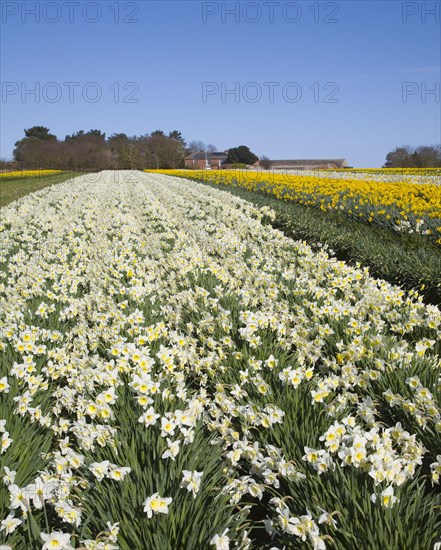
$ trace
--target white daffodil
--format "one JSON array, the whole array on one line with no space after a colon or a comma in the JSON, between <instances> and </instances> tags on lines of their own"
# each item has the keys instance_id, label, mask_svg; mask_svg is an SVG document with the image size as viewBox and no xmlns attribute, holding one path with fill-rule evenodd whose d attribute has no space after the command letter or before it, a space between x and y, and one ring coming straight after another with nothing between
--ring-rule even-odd
<instances>
[{"instance_id":1,"label":"white daffodil","mask_svg":"<svg viewBox=\"0 0 441 550\"><path fill-rule=\"evenodd\" d=\"M394 491L393 486L390 486L380 493L379 499L375 493L371 497L372 502L376 502L379 501L382 507L387 508L392 508L399 499L394 496Z\"/></svg>"},{"instance_id":2,"label":"white daffodil","mask_svg":"<svg viewBox=\"0 0 441 550\"><path fill-rule=\"evenodd\" d=\"M183 478L181 482L180 487L185 488L192 493L195 499L200 488L202 476L203 476L203 472L183 470Z\"/></svg>"},{"instance_id":3,"label":"white daffodil","mask_svg":"<svg viewBox=\"0 0 441 550\"><path fill-rule=\"evenodd\" d=\"M10 388L10 386L8 383L7 377L6 376L2 378L0 378L0 393L8 393Z\"/></svg>"},{"instance_id":4,"label":"white daffodil","mask_svg":"<svg viewBox=\"0 0 441 550\"><path fill-rule=\"evenodd\" d=\"M108 478L117 481L122 481L125 477L127 475L131 472L131 468L127 467L115 467L111 469L107 475Z\"/></svg>"},{"instance_id":5,"label":"white daffodil","mask_svg":"<svg viewBox=\"0 0 441 550\"><path fill-rule=\"evenodd\" d=\"M12 470L11 470L6 466L4 466L4 472L3 481L6 486L8 486L15 483L16 471Z\"/></svg>"},{"instance_id":6,"label":"white daffodil","mask_svg":"<svg viewBox=\"0 0 441 550\"><path fill-rule=\"evenodd\" d=\"M94 462L89 465L89 469L97 479L98 481L102 481L107 474L109 469L110 463L108 460L106 460L99 463Z\"/></svg>"},{"instance_id":7,"label":"white daffodil","mask_svg":"<svg viewBox=\"0 0 441 550\"><path fill-rule=\"evenodd\" d=\"M180 447L180 441L178 440L173 441L168 438L166 439L167 443L167 448L162 455L161 458L165 459L166 458L170 458L174 461L176 457L179 453Z\"/></svg>"},{"instance_id":8,"label":"white daffodil","mask_svg":"<svg viewBox=\"0 0 441 550\"><path fill-rule=\"evenodd\" d=\"M157 419L160 418L160 414L155 413L153 407L151 407L141 415L138 420L140 423L144 423L146 427L156 424Z\"/></svg>"},{"instance_id":9,"label":"white daffodil","mask_svg":"<svg viewBox=\"0 0 441 550\"><path fill-rule=\"evenodd\" d=\"M153 495L147 498L144 502L144 512L146 512L149 519L155 514L161 513L162 514L168 514L168 507L172 501L172 497L162 498L158 493L154 493Z\"/></svg>"},{"instance_id":10,"label":"white daffodil","mask_svg":"<svg viewBox=\"0 0 441 550\"><path fill-rule=\"evenodd\" d=\"M5 520L1 521L0 526L0 532L5 531L3 532L7 535L13 533L17 527L21 524L21 520L15 518L13 514L9 514L6 518Z\"/></svg>"},{"instance_id":11,"label":"white daffodil","mask_svg":"<svg viewBox=\"0 0 441 550\"><path fill-rule=\"evenodd\" d=\"M215 546L215 550L229 550L230 546L230 540L227 534L228 533L228 529L224 529L226 530L220 535L217 534L213 536L211 540L210 541L210 545L211 545Z\"/></svg>"},{"instance_id":12,"label":"white daffodil","mask_svg":"<svg viewBox=\"0 0 441 550\"><path fill-rule=\"evenodd\" d=\"M13 439L10 438L8 432L4 432L2 435L0 442L0 454L4 454L13 442Z\"/></svg>"},{"instance_id":13,"label":"white daffodil","mask_svg":"<svg viewBox=\"0 0 441 550\"><path fill-rule=\"evenodd\" d=\"M70 543L71 534L66 534L59 531L55 531L49 534L41 533L41 537L44 541L44 545L42 546L42 550L70 550L73 548Z\"/></svg>"}]
</instances>

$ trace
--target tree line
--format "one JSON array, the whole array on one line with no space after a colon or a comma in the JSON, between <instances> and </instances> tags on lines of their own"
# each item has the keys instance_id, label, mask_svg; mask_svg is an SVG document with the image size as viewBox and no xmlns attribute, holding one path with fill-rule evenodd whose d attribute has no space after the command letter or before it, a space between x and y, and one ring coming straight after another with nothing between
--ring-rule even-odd
<instances>
[{"instance_id":1,"label":"tree line","mask_svg":"<svg viewBox=\"0 0 441 550\"><path fill-rule=\"evenodd\" d=\"M204 151L208 153L216 151L216 147L199 140L186 142L180 131L175 130L168 133L158 130L139 136L128 136L124 133L115 133L106 138L106 134L98 129L92 129L88 131L81 130L65 136L64 140L60 140L45 126L36 126L24 130L26 136L15 143L14 160L20 168L92 170L115 169L175 169L184 167L184 158L192 153ZM397 147L386 155L385 168L422 168L441 167L441 145L412 147L408 146ZM242 145L228 149L225 164L232 165L244 164L250 166L260 159L247 147ZM263 168L270 169L272 163L268 157L262 156L259 163Z\"/></svg>"},{"instance_id":2,"label":"tree line","mask_svg":"<svg viewBox=\"0 0 441 550\"><path fill-rule=\"evenodd\" d=\"M70 135L65 136L64 140L60 140L44 126L35 126L25 130L25 137L15 143L14 158L22 167L36 167L50 169L64 169L72 167L79 170L95 169L99 170L116 168L125 169L160 168L177 168L183 166L183 160L193 143L186 144L180 132L175 130L166 135L163 131L159 130L140 136L128 136L123 133L116 133L107 138L105 133L94 128L88 131L81 130Z\"/></svg>"},{"instance_id":3,"label":"tree line","mask_svg":"<svg viewBox=\"0 0 441 550\"><path fill-rule=\"evenodd\" d=\"M419 146L417 147L405 146L398 147L386 155L386 162L384 167L389 168L434 168L441 167L441 145L436 145L432 146Z\"/></svg>"},{"instance_id":4,"label":"tree line","mask_svg":"<svg viewBox=\"0 0 441 550\"><path fill-rule=\"evenodd\" d=\"M46 126L35 126L24 130L25 137L15 143L14 161L22 168L93 170L114 169L175 169L184 167L184 158L195 152L216 152L216 146L197 140L186 142L180 131L174 130L167 134L160 130L140 136L128 136L124 133L115 133L107 138L105 133L97 129L83 130L65 136L64 140L59 140ZM259 159L245 146L228 149L227 162L252 164Z\"/></svg>"}]
</instances>

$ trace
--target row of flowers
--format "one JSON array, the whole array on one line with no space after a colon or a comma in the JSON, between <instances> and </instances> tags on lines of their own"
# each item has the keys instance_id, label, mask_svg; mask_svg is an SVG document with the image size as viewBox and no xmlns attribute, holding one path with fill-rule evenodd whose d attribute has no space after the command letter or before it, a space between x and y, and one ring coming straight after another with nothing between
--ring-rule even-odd
<instances>
[{"instance_id":1,"label":"row of flowers","mask_svg":"<svg viewBox=\"0 0 441 550\"><path fill-rule=\"evenodd\" d=\"M219 190L159 174L101 172L92 182L86 176L31 194L2 209L0 272L1 319L0 424L2 443L0 458L0 542L4 548L85 549L212 548L216 550L263 548L350 548L370 537L377 546L386 548L392 526L402 526L398 546L431 544L440 526L436 508L441 503L438 488L441 471L441 386L440 369L441 311L369 274L287 238L265 222L273 214ZM369 532L371 517L376 529Z\"/></svg>"},{"instance_id":2,"label":"row of flowers","mask_svg":"<svg viewBox=\"0 0 441 550\"><path fill-rule=\"evenodd\" d=\"M339 212L354 220L372 224L376 224L394 231L427 235L434 240L441 244L441 186L434 184L416 184L403 181L381 181L377 179L359 179L355 176L344 177L344 173L333 173L333 177L328 177L326 172L298 172L294 174L270 172L226 170L213 171L179 170L158 171L165 174L218 184L243 187L251 191L258 191L273 195L280 199L292 201L305 206L317 208L325 212Z\"/></svg>"},{"instance_id":3,"label":"row of flowers","mask_svg":"<svg viewBox=\"0 0 441 550\"><path fill-rule=\"evenodd\" d=\"M353 180L362 180L389 183L431 184L440 185L441 181L441 168L411 169L388 168L368 169L361 168L357 169L353 168L345 168L343 169L306 169L277 169L276 172L285 175L309 176L310 177L330 179Z\"/></svg>"},{"instance_id":4,"label":"row of flowers","mask_svg":"<svg viewBox=\"0 0 441 550\"><path fill-rule=\"evenodd\" d=\"M62 170L51 170L39 169L37 170L30 170L14 171L10 171L0 172L0 179L22 179L34 177L42 177L55 174L62 173Z\"/></svg>"}]
</instances>

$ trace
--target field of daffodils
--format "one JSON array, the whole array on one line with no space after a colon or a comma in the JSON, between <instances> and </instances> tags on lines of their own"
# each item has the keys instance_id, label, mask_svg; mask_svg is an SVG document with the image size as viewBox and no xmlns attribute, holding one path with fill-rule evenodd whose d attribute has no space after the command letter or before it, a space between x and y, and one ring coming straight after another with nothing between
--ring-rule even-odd
<instances>
[{"instance_id":1,"label":"field of daffodils","mask_svg":"<svg viewBox=\"0 0 441 550\"><path fill-rule=\"evenodd\" d=\"M441 311L417 297L329 256L326 250L313 251L304 243L291 240L269 224L275 213L265 207L260 209L226 192L186 179L159 174L108 171L84 176L32 193L0 209L0 549L5 550L111 550L309 549L428 550L441 536Z\"/></svg>"},{"instance_id":2,"label":"field of daffodils","mask_svg":"<svg viewBox=\"0 0 441 550\"><path fill-rule=\"evenodd\" d=\"M148 172L165 174L230 187L241 187L248 190L273 196L279 199L318 209L324 212L337 212L352 220L370 225L376 225L395 232L424 235L441 245L441 170L408 170L421 175L396 173L386 169L379 169L370 172L346 171L284 171L226 170L153 170Z\"/></svg>"}]
</instances>

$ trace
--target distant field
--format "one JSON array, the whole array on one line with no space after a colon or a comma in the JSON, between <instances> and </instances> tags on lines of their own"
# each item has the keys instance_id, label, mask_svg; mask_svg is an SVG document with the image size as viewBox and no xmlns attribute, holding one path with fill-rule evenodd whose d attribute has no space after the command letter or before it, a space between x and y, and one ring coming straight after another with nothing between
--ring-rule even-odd
<instances>
[{"instance_id":1,"label":"distant field","mask_svg":"<svg viewBox=\"0 0 441 550\"><path fill-rule=\"evenodd\" d=\"M0 206L4 206L21 197L44 188L48 186L64 182L68 179L78 176L79 173L67 171L48 171L6 172L0 174Z\"/></svg>"}]
</instances>

